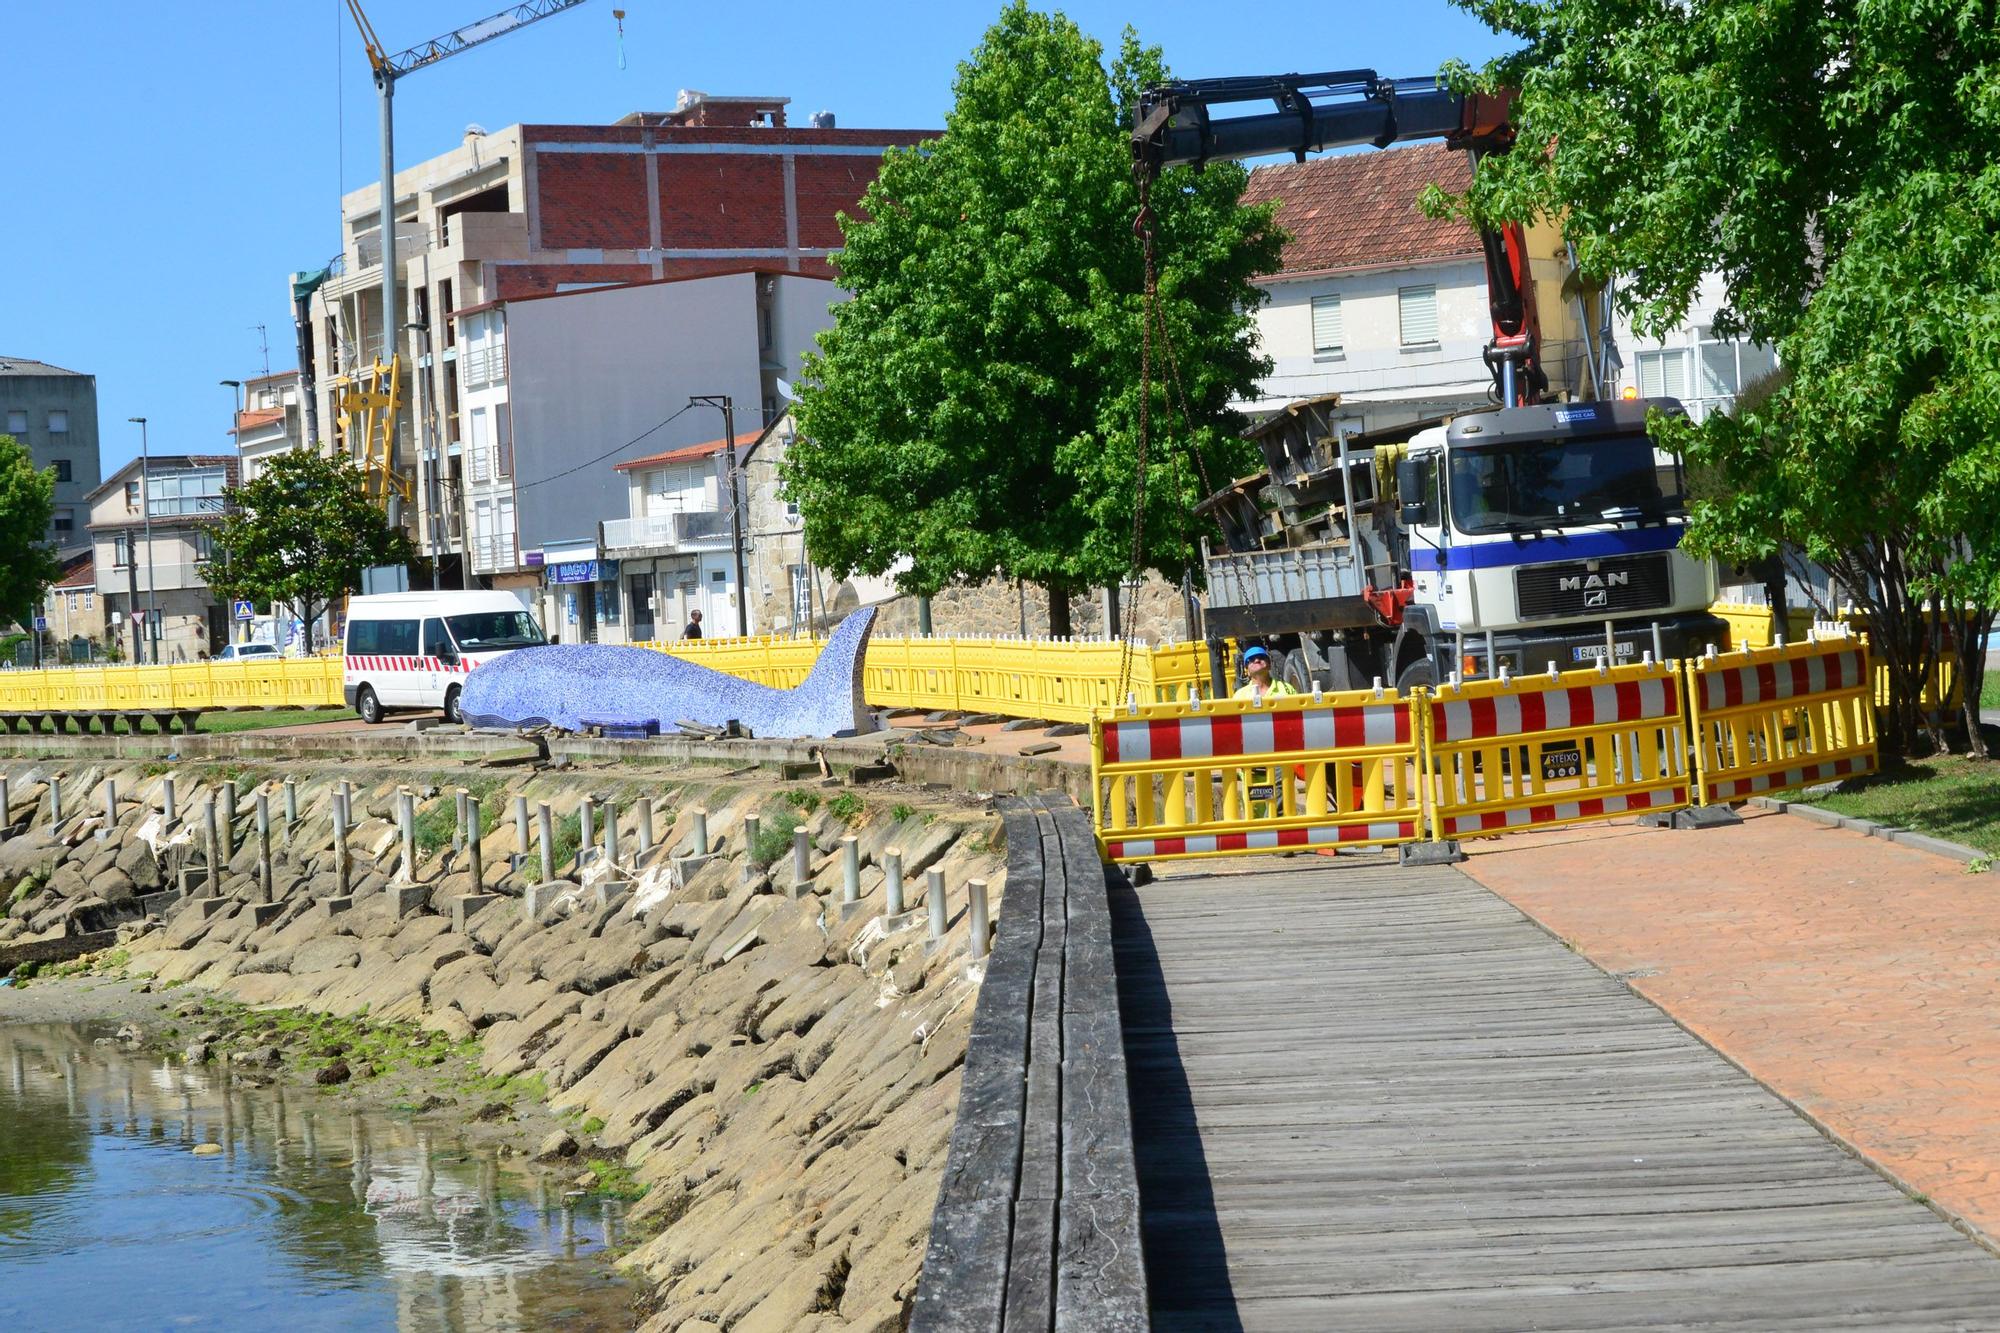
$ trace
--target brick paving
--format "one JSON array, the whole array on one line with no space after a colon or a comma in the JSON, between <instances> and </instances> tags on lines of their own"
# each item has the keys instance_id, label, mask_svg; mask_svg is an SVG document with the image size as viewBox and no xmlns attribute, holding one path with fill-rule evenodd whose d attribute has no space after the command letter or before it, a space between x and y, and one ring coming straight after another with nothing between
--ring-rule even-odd
<instances>
[{"instance_id":1,"label":"brick paving","mask_svg":"<svg viewBox=\"0 0 2000 1333\"><path fill-rule=\"evenodd\" d=\"M1468 873L1602 968L1614 974L1864 1156L1995 1244L2000 1235L2000 875L1968 873L1963 864L1792 816L1747 810L1741 828L1682 832L1645 829L1629 823L1551 831L1468 844Z\"/></svg>"}]
</instances>

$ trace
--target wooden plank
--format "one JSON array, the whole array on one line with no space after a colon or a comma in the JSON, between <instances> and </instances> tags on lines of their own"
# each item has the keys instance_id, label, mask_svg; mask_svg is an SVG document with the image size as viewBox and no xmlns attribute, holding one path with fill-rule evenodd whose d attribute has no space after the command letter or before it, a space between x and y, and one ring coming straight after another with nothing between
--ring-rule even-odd
<instances>
[{"instance_id":1,"label":"wooden plank","mask_svg":"<svg viewBox=\"0 0 2000 1333\"><path fill-rule=\"evenodd\" d=\"M2000 1302L2000 1263L1829 1142L1777 1100L1653 1009L1454 871L1305 857L1283 874L1185 874L1109 895L1154 1328L1165 1329L1466 1329L1680 1327L1792 1328L1987 1326ZM1068 1056L1074 1070L1092 1030L1071 1020Z\"/></svg>"},{"instance_id":2,"label":"wooden plank","mask_svg":"<svg viewBox=\"0 0 2000 1333\"><path fill-rule=\"evenodd\" d=\"M1004 1326L1006 1333L1046 1333L1054 1327L1056 1296L1056 1203L1053 1197L1021 1199L1014 1204L1010 1263L1008 1268Z\"/></svg>"}]
</instances>

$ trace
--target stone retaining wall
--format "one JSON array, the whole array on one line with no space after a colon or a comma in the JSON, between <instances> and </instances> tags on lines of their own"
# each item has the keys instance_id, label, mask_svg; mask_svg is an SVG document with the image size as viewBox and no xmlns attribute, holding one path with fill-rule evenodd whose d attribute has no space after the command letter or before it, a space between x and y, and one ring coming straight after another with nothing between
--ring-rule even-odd
<instances>
[{"instance_id":1,"label":"stone retaining wall","mask_svg":"<svg viewBox=\"0 0 2000 1333\"><path fill-rule=\"evenodd\" d=\"M969 802L900 811L873 793L849 823L829 811L833 789L603 774L363 773L295 772L301 809L290 852L275 856L273 901L264 903L249 815L253 787L285 775L175 766L177 821L162 819L163 771L71 769L59 782L66 821L50 835L47 768L14 767L0 870L8 905L0 940L118 926L133 968L250 1002L412 1022L457 1037L479 1035L489 1073L541 1075L557 1110L579 1110L602 1151L623 1153L649 1191L631 1218L659 1230L629 1261L659 1286L661 1308L648 1330L710 1322L740 1332L903 1328L913 1298L952 1125L980 967L969 963L965 884L983 878L996 899L1002 877L997 818ZM620 867L585 866L578 882L534 886L536 858L512 869L514 793L572 812L588 791L621 809ZM435 832L453 798L450 779L472 776L500 817L481 841L486 877L476 896L461 852L423 855L407 878L397 868L396 780L440 788L422 805ZM746 854L746 817L779 818L811 798L809 878L794 885L789 851L767 870ZM211 893L192 824L225 775L237 778L236 850ZM329 846L334 788L352 782L351 895L338 895ZM892 845L902 852L908 911L884 919L885 863ZM925 886L930 869L943 870L949 910L944 938L930 939ZM642 794L656 801L655 851L640 858L633 805ZM860 866L857 903L845 908L841 838L852 834ZM700 805L715 854L687 859ZM101 793L106 776L120 789L118 820L107 827Z\"/></svg>"}]
</instances>

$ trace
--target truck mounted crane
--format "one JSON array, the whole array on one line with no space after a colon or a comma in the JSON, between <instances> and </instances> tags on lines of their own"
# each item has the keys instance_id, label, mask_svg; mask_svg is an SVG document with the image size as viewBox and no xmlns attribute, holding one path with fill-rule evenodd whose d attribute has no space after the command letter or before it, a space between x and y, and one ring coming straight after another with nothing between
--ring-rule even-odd
<instances>
[{"instance_id":1,"label":"truck mounted crane","mask_svg":"<svg viewBox=\"0 0 2000 1333\"><path fill-rule=\"evenodd\" d=\"M1203 619L1218 693L1224 691L1221 644L1227 639L1267 644L1295 688L1358 689L1373 679L1407 687L1462 674L1492 674L1681 655L1726 642L1726 626L1707 612L1717 589L1714 567L1679 550L1686 519L1682 468L1646 434L1647 411L1684 412L1676 400L1551 402L1524 228L1515 224L1481 231L1493 336L1484 350L1498 406L1461 414L1439 426L1351 438L1334 418L1337 394L1296 402L1250 430L1268 467L1205 499L1198 509L1219 523L1225 551L1203 550L1208 592ZM1512 95L1459 94L1428 80L1387 80L1368 69L1165 83L1143 91L1131 138L1135 172L1144 188L1170 167L1270 155L1435 140L1477 156L1513 148ZM1215 107L1268 102L1268 110L1217 117Z\"/></svg>"}]
</instances>

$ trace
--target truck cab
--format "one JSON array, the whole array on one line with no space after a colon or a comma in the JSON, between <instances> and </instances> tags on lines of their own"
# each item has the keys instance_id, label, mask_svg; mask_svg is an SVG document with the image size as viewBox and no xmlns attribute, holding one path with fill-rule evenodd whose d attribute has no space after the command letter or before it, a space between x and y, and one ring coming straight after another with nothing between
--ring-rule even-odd
<instances>
[{"instance_id":1,"label":"truck cab","mask_svg":"<svg viewBox=\"0 0 2000 1333\"><path fill-rule=\"evenodd\" d=\"M1614 662L1638 661L1647 651L1680 658L1726 642L1725 626L1706 612L1717 591L1715 567L1680 550L1686 515L1684 473L1677 459L1657 448L1645 429L1648 409L1680 414L1679 402L1658 399L1529 405L1468 414L1415 435L1397 466L1400 525L1406 538L1412 593L1404 616L1426 639L1431 681L1460 674L1569 670L1611 657Z\"/></svg>"}]
</instances>

